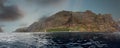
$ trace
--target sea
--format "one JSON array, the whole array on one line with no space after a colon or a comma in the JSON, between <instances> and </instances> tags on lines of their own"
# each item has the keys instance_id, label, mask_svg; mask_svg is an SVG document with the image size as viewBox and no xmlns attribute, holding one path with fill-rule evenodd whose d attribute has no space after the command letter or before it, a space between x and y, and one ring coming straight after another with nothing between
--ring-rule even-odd
<instances>
[{"instance_id":1,"label":"sea","mask_svg":"<svg viewBox=\"0 0 120 48\"><path fill-rule=\"evenodd\" d=\"M116 32L110 33L106 32L108 33L104 32L95 32L97 33L93 32L33 32L31 33L0 33L0 48L120 48L120 32Z\"/></svg>"}]
</instances>

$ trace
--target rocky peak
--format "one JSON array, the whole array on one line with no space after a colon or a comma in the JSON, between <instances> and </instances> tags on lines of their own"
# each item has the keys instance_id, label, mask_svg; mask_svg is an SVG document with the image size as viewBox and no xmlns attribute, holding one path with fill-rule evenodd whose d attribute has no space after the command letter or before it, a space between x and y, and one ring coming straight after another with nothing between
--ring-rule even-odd
<instances>
[{"instance_id":1,"label":"rocky peak","mask_svg":"<svg viewBox=\"0 0 120 48\"><path fill-rule=\"evenodd\" d=\"M93 11L87 10L83 13L92 14L96 14L92 12Z\"/></svg>"}]
</instances>

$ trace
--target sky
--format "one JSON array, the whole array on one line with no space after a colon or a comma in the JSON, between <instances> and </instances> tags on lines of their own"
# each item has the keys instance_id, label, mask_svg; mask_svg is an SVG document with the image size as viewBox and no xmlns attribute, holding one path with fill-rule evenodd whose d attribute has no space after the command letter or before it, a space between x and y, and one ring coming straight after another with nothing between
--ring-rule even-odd
<instances>
[{"instance_id":1,"label":"sky","mask_svg":"<svg viewBox=\"0 0 120 48\"><path fill-rule=\"evenodd\" d=\"M112 17L116 20L118 20L120 18L119 14L120 16L120 0L0 0L0 25L2 28L4 32L10 32L14 31L19 28L26 27L27 27L33 23L37 21L42 17L46 16L50 16L56 13L57 12L64 10L71 11L76 11L83 12L87 10L91 10L92 12L105 14L107 13L112 14Z\"/></svg>"}]
</instances>

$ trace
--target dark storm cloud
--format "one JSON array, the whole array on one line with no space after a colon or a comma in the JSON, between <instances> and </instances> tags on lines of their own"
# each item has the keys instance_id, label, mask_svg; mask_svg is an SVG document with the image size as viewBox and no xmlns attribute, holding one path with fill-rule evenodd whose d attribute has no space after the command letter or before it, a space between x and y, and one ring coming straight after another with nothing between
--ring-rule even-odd
<instances>
[{"instance_id":1,"label":"dark storm cloud","mask_svg":"<svg viewBox=\"0 0 120 48\"><path fill-rule=\"evenodd\" d=\"M0 0L0 22L2 20L3 21L14 20L18 19L21 15L21 14L17 6L5 6L4 3L5 5L5 0Z\"/></svg>"}]
</instances>

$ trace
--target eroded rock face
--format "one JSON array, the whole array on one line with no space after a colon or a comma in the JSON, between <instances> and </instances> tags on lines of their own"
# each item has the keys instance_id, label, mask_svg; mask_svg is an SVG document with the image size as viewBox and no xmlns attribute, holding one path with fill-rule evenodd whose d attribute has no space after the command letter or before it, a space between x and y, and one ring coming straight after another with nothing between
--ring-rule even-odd
<instances>
[{"instance_id":1,"label":"eroded rock face","mask_svg":"<svg viewBox=\"0 0 120 48\"><path fill-rule=\"evenodd\" d=\"M57 13L56 14L46 18L43 19L45 20L41 20L37 22L36 22L29 26L26 30L29 32L44 32L48 31L46 32L62 31L71 31L86 32L115 32L119 31L119 29L118 25L112 18L111 14L96 14L91 11L87 10L86 12L79 12L65 11L61 11Z\"/></svg>"}]
</instances>

